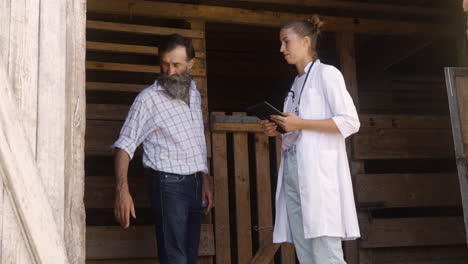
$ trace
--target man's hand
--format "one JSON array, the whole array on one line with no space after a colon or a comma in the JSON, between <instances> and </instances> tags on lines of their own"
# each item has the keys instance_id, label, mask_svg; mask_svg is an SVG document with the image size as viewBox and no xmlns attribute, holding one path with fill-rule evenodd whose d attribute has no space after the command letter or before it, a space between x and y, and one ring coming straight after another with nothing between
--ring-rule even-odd
<instances>
[{"instance_id":1,"label":"man's hand","mask_svg":"<svg viewBox=\"0 0 468 264\"><path fill-rule=\"evenodd\" d=\"M134 204L133 200L128 190L126 189L124 190L117 190L116 193L115 203L114 208L114 212L116 220L118 221L123 228L128 228L130 225L130 214L135 220L136 218Z\"/></svg>"},{"instance_id":2,"label":"man's hand","mask_svg":"<svg viewBox=\"0 0 468 264\"><path fill-rule=\"evenodd\" d=\"M260 124L264 131L265 135L272 137L280 135L280 133L275 129L277 129L277 125L273 122L271 122L267 120L262 120L261 119Z\"/></svg>"},{"instance_id":3,"label":"man's hand","mask_svg":"<svg viewBox=\"0 0 468 264\"><path fill-rule=\"evenodd\" d=\"M209 179L207 174L203 174L203 178L202 195L202 203L206 205L205 212L204 210L205 215L208 215L210 212L213 206L213 199L210 187L210 184Z\"/></svg>"}]
</instances>

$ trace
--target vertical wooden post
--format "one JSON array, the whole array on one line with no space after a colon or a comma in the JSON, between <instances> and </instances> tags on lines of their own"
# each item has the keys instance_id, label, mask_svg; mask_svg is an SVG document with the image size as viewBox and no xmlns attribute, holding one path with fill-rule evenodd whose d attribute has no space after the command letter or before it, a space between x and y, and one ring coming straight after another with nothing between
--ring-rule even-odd
<instances>
[{"instance_id":1,"label":"vertical wooden post","mask_svg":"<svg viewBox=\"0 0 468 264\"><path fill-rule=\"evenodd\" d=\"M64 189L64 238L68 256L69 262L75 264L80 264L85 262L85 233L86 229L85 220L85 210L83 201L84 195L84 142L86 116L85 109L86 105L85 76L85 56L86 52L85 48L86 30L86 0L68 0L66 8L67 19L66 24L66 91L65 146L65 160Z\"/></svg>"},{"instance_id":2,"label":"vertical wooden post","mask_svg":"<svg viewBox=\"0 0 468 264\"><path fill-rule=\"evenodd\" d=\"M222 263L231 264L230 224L229 215L229 191L227 165L227 151L226 132L213 132L212 136L213 140L213 166L214 188L214 202L215 206L214 210L215 222L215 234L216 256L216 263ZM224 113L213 113L213 114L224 115Z\"/></svg>"},{"instance_id":3,"label":"vertical wooden post","mask_svg":"<svg viewBox=\"0 0 468 264\"><path fill-rule=\"evenodd\" d=\"M358 91L357 82L356 62L355 55L355 38L354 33L350 32L337 32L336 35L336 42L337 52L340 59L341 71L344 77L347 88L352 98L357 109L359 109ZM359 254L357 241L348 241L344 243L345 247L344 253L345 251L346 260L348 264L355 264L359 263ZM347 141L347 148L348 156L352 161L351 152L351 139ZM353 164L351 162L351 170ZM354 183L354 175L352 175Z\"/></svg>"}]
</instances>

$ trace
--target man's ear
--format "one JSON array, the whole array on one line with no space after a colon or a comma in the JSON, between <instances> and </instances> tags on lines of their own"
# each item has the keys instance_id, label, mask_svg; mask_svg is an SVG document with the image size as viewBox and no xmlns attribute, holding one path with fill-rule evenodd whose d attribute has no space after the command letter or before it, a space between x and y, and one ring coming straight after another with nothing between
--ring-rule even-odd
<instances>
[{"instance_id":1,"label":"man's ear","mask_svg":"<svg viewBox=\"0 0 468 264\"><path fill-rule=\"evenodd\" d=\"M195 58L193 58L189 60L187 66L190 71L193 67L195 62Z\"/></svg>"}]
</instances>

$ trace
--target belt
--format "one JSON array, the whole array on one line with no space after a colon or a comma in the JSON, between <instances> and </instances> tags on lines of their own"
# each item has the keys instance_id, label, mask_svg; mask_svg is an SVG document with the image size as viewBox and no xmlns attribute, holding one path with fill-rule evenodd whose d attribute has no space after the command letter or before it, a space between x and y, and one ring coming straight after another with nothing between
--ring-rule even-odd
<instances>
[{"instance_id":1,"label":"belt","mask_svg":"<svg viewBox=\"0 0 468 264\"><path fill-rule=\"evenodd\" d=\"M149 170L150 174L154 174L158 176L162 175L166 175L181 176L191 176L196 177L200 176L200 174L202 173L198 172L191 174L179 174L166 172L154 170L155 169L148 168L148 172Z\"/></svg>"}]
</instances>

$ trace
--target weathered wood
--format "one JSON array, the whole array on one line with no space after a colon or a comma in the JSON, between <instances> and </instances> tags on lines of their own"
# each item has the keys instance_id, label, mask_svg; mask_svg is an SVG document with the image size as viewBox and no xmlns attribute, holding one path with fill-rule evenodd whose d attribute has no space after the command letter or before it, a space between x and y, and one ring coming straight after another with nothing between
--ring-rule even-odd
<instances>
[{"instance_id":1,"label":"weathered wood","mask_svg":"<svg viewBox=\"0 0 468 264\"><path fill-rule=\"evenodd\" d=\"M84 201L87 209L98 208L114 208L115 184L113 177L97 176L88 176L86 179L86 184ZM148 193L148 181L146 177L129 177L129 188L136 208L150 208L150 203Z\"/></svg>"},{"instance_id":2,"label":"weathered wood","mask_svg":"<svg viewBox=\"0 0 468 264\"><path fill-rule=\"evenodd\" d=\"M93 70L121 71L128 72L136 72L157 73L161 72L160 66L144 65L131 64L117 63L104 62L90 61L86 61L86 69ZM206 72L204 69L196 68L191 70L191 74L197 76L205 76Z\"/></svg>"},{"instance_id":3,"label":"weathered wood","mask_svg":"<svg viewBox=\"0 0 468 264\"><path fill-rule=\"evenodd\" d=\"M361 114L359 117L361 124L361 128L400 128L411 129L416 128L423 129L421 128L430 129L450 129L451 125L449 116L425 115L379 115Z\"/></svg>"},{"instance_id":4,"label":"weathered wood","mask_svg":"<svg viewBox=\"0 0 468 264\"><path fill-rule=\"evenodd\" d=\"M110 260L88 260L87 259L86 264L160 264L159 260L157 259L112 259ZM200 258L199 256L197 263L200 264L208 264L212 263L212 256L206 257L201 256Z\"/></svg>"},{"instance_id":5,"label":"weathered wood","mask_svg":"<svg viewBox=\"0 0 468 264\"><path fill-rule=\"evenodd\" d=\"M248 140L247 133L239 132L234 134L233 138L234 152L234 166L235 188L237 232L237 244L238 248L237 253L239 263L247 263L252 257L252 230L250 221L251 217L250 194L249 160L248 145ZM232 115L241 115L244 113L235 113Z\"/></svg>"},{"instance_id":6,"label":"weathered wood","mask_svg":"<svg viewBox=\"0 0 468 264\"><path fill-rule=\"evenodd\" d=\"M130 106L126 105L119 105L99 104L88 104L86 108L86 115L87 119L93 120L117 120L124 121L130 108Z\"/></svg>"},{"instance_id":7,"label":"weathered wood","mask_svg":"<svg viewBox=\"0 0 468 264\"><path fill-rule=\"evenodd\" d=\"M154 226L130 226L127 230L117 226L102 226L96 227L88 226L86 232L86 245L87 259L120 259L143 258L153 258L157 256L157 250L154 230ZM200 256L211 256L215 255L213 228L212 224L203 224L202 226L199 253Z\"/></svg>"},{"instance_id":8,"label":"weathered wood","mask_svg":"<svg viewBox=\"0 0 468 264\"><path fill-rule=\"evenodd\" d=\"M134 84L113 83L103 82L87 82L86 85L86 89L92 91L96 90L105 91L114 91L133 92L139 92L145 88L149 86L150 85Z\"/></svg>"},{"instance_id":9,"label":"weathered wood","mask_svg":"<svg viewBox=\"0 0 468 264\"><path fill-rule=\"evenodd\" d=\"M266 241L268 232L271 232L273 228L272 217L271 185L270 176L269 142L267 136L262 133L256 133L255 136L256 160L256 182L257 188L256 192L257 196L258 225L259 241L260 246Z\"/></svg>"},{"instance_id":10,"label":"weathered wood","mask_svg":"<svg viewBox=\"0 0 468 264\"><path fill-rule=\"evenodd\" d=\"M328 8L352 11L366 11L378 13L410 14L416 15L439 16L449 16L452 11L438 8L425 7L410 5L386 4L377 2L368 3L364 2L351 2L335 0L329 0L325 1L317 0L305 0L298 2L287 0L239 0L244 2L265 3L302 6L321 8Z\"/></svg>"},{"instance_id":11,"label":"weathered wood","mask_svg":"<svg viewBox=\"0 0 468 264\"><path fill-rule=\"evenodd\" d=\"M221 132L263 132L263 130L260 125L261 124L252 124L232 123L212 123L211 128L212 131Z\"/></svg>"},{"instance_id":12,"label":"weathered wood","mask_svg":"<svg viewBox=\"0 0 468 264\"><path fill-rule=\"evenodd\" d=\"M424 246L435 245L461 245L466 243L464 225L462 217L422 217L420 218L407 218L373 219L370 221L366 218L360 218L360 225L362 238L360 245L364 248L399 247Z\"/></svg>"},{"instance_id":13,"label":"weathered wood","mask_svg":"<svg viewBox=\"0 0 468 264\"><path fill-rule=\"evenodd\" d=\"M4 186L8 189L8 192L19 223L21 223L21 228L26 237L33 261L40 263L68 263L66 252L63 242L63 228L61 233L59 228L56 224L55 217L49 202L46 189L43 186L44 179L39 175L34 156L32 152L23 127L21 123L21 119L15 103L13 94L9 86L5 71L6 68L2 66L0 72L1 94L3 95L0 107L0 126L2 130L0 134L0 160ZM48 243L43 243L43 237L48 237Z\"/></svg>"},{"instance_id":14,"label":"weathered wood","mask_svg":"<svg viewBox=\"0 0 468 264\"><path fill-rule=\"evenodd\" d=\"M90 29L104 30L108 31L121 32L138 33L142 34L161 35L167 35L177 33L186 37L195 38L204 38L204 31L200 30L192 30L172 28L151 26L118 23L88 20L87 23L87 28Z\"/></svg>"},{"instance_id":15,"label":"weathered wood","mask_svg":"<svg viewBox=\"0 0 468 264\"><path fill-rule=\"evenodd\" d=\"M415 158L446 158L453 157L453 142L451 134L448 129L385 129L361 128L359 132L354 135L353 146L353 157L356 159L392 159Z\"/></svg>"},{"instance_id":16,"label":"weathered wood","mask_svg":"<svg viewBox=\"0 0 468 264\"><path fill-rule=\"evenodd\" d=\"M268 11L255 11L246 9L214 6L181 4L176 3L154 2L144 1L132 2L131 6L128 1L92 0L88 2L88 11L99 13L108 13L130 15L137 15L158 17L186 19L201 19L207 21L241 24L246 24L277 27L293 20L310 17L310 14L302 14L284 13ZM436 34L441 35L454 34L453 30L449 30L450 26L437 24L367 19L358 19L359 23L355 23L356 19L343 17L322 16L326 24L325 30L334 32L341 31L349 31L365 33L378 33L388 35L427 34Z\"/></svg>"},{"instance_id":17,"label":"weathered wood","mask_svg":"<svg viewBox=\"0 0 468 264\"><path fill-rule=\"evenodd\" d=\"M61 237L64 237L64 189L65 157L64 153L65 145L65 119L66 107L65 103L66 87L66 5L64 1L56 0L40 1L39 40L39 65L38 94L37 143L36 158L38 170L49 198L49 203L52 207L56 224Z\"/></svg>"},{"instance_id":18,"label":"weathered wood","mask_svg":"<svg viewBox=\"0 0 468 264\"><path fill-rule=\"evenodd\" d=\"M157 47L137 45L118 44L114 43L97 42L91 41L86 41L86 49L89 50L99 51L114 52L138 54L153 55L159 55L159 48ZM201 58L206 59L206 52L202 51L196 51L195 54L196 58Z\"/></svg>"},{"instance_id":19,"label":"weathered wood","mask_svg":"<svg viewBox=\"0 0 468 264\"><path fill-rule=\"evenodd\" d=\"M372 206L379 203L381 206L390 208L395 207L425 207L448 206L457 206L461 205L457 175L450 173L436 173L428 174L359 174L356 178L357 200L359 206Z\"/></svg>"},{"instance_id":20,"label":"weathered wood","mask_svg":"<svg viewBox=\"0 0 468 264\"><path fill-rule=\"evenodd\" d=\"M20 0L18 1L1 1L0 6L0 65L5 66L2 70L7 70L8 74L9 89L15 94L16 104L26 137L35 156L36 147L37 121L38 52L39 46L38 26L39 22L39 0ZM2 176L0 182L0 263L28 264L33 262L28 243L22 232L22 226L15 212L14 201L10 200L8 192L4 185Z\"/></svg>"},{"instance_id":21,"label":"weathered wood","mask_svg":"<svg viewBox=\"0 0 468 264\"><path fill-rule=\"evenodd\" d=\"M265 238L261 244L260 248L252 259L248 262L238 262L240 263L261 264L268 263L272 263L274 259L274 256L276 252L280 246L280 244L274 243L273 242L273 234L272 230L270 230L265 234Z\"/></svg>"},{"instance_id":22,"label":"weathered wood","mask_svg":"<svg viewBox=\"0 0 468 264\"><path fill-rule=\"evenodd\" d=\"M85 210L83 201L85 176L84 169L84 158L86 114L85 110L86 104L86 90L85 85L86 81L85 64L86 49L85 51L86 27L86 0L68 0L66 8L67 25L66 34L66 91L65 148L64 197L64 239L68 257L70 263L77 264L84 263L86 254L85 249L85 231L86 227L85 218Z\"/></svg>"},{"instance_id":23,"label":"weathered wood","mask_svg":"<svg viewBox=\"0 0 468 264\"><path fill-rule=\"evenodd\" d=\"M465 246L456 246L448 247L427 247L405 248L390 248L364 249L363 252L366 252L366 259L361 259L361 264L371 264L375 263L390 264L419 264L423 263L432 264L463 264L468 262L468 251Z\"/></svg>"},{"instance_id":24,"label":"weathered wood","mask_svg":"<svg viewBox=\"0 0 468 264\"><path fill-rule=\"evenodd\" d=\"M355 35L351 32L338 32L336 35L336 40L337 52L340 59L340 67L343 74L347 89L353 99L357 109L359 105L357 80L356 67L355 44L354 46L355 39Z\"/></svg>"},{"instance_id":25,"label":"weathered wood","mask_svg":"<svg viewBox=\"0 0 468 264\"><path fill-rule=\"evenodd\" d=\"M216 207L214 210L215 221L216 249L216 262L230 264L231 260L230 232L229 205L228 181L227 166L227 150L226 133L222 132L212 132L213 164L214 186L214 203ZM213 113L217 115L222 113Z\"/></svg>"}]
</instances>

